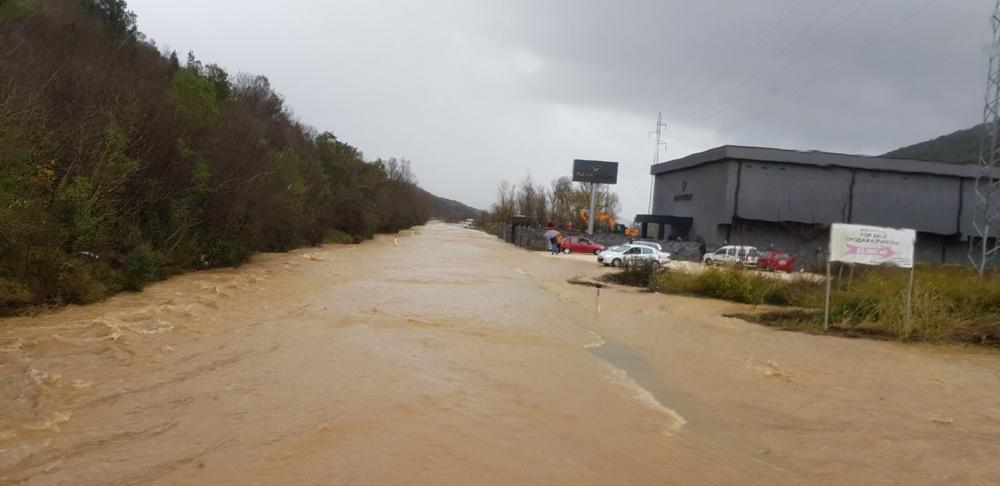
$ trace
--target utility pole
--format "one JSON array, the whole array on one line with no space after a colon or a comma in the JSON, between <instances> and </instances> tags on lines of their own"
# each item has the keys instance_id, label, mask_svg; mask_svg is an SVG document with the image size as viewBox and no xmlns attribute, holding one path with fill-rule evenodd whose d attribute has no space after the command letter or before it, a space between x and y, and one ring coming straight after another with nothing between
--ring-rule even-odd
<instances>
[{"instance_id":1,"label":"utility pole","mask_svg":"<svg viewBox=\"0 0 1000 486\"><path fill-rule=\"evenodd\" d=\"M996 265L1000 256L1000 200L1000 179L996 174L1000 169L1000 0L996 0L992 17L993 41L990 56L984 107L984 131L980 142L979 169L975 182L975 211L972 224L973 230L970 236L970 247L968 256L971 264L982 275L987 267Z\"/></svg>"},{"instance_id":2,"label":"utility pole","mask_svg":"<svg viewBox=\"0 0 1000 486\"><path fill-rule=\"evenodd\" d=\"M651 134L655 133L656 137L656 144L652 164L655 165L659 163L660 150L661 146L666 146L666 143L662 141L662 136L663 130L666 126L666 124L662 122L662 112L658 112L657 124L655 131L648 132ZM655 176L651 174L651 178L649 195L648 210L647 214L652 214L653 195Z\"/></svg>"}]
</instances>

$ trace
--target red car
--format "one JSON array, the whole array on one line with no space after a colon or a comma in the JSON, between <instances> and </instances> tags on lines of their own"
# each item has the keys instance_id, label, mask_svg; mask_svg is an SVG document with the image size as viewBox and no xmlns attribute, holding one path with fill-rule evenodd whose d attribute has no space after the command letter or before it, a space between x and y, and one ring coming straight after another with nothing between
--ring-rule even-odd
<instances>
[{"instance_id":1,"label":"red car","mask_svg":"<svg viewBox=\"0 0 1000 486\"><path fill-rule=\"evenodd\" d=\"M567 254L574 253L572 252L598 254L606 248L602 245L592 242L588 239L583 237L566 237L560 243L561 250Z\"/></svg>"},{"instance_id":2,"label":"red car","mask_svg":"<svg viewBox=\"0 0 1000 486\"><path fill-rule=\"evenodd\" d=\"M781 250L771 249L764 252L757 260L757 268L766 271L776 271L792 272L794 267L794 259L788 253Z\"/></svg>"}]
</instances>

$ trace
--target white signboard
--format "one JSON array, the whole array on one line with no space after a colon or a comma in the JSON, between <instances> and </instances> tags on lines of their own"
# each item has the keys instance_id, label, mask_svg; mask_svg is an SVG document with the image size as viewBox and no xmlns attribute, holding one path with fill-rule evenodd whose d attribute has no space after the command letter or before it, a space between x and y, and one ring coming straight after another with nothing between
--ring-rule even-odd
<instances>
[{"instance_id":1,"label":"white signboard","mask_svg":"<svg viewBox=\"0 0 1000 486\"><path fill-rule=\"evenodd\" d=\"M916 231L911 229L898 229L848 224L835 224L831 225L830 242L830 261L836 261L869 265L892 265L905 268L912 268L914 260L914 247L916 239Z\"/></svg>"}]
</instances>

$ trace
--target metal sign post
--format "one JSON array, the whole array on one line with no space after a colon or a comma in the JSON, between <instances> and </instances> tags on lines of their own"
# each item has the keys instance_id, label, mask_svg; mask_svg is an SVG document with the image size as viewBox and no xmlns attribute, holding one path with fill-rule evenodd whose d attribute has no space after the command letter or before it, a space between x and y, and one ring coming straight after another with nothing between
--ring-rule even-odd
<instances>
[{"instance_id":1,"label":"metal sign post","mask_svg":"<svg viewBox=\"0 0 1000 486\"><path fill-rule=\"evenodd\" d=\"M587 231L588 235L593 236L594 231L597 191L598 184L617 184L618 162L612 162L589 160L575 159L573 169L573 181L578 182L591 183L591 190L588 218L588 227Z\"/></svg>"},{"instance_id":2,"label":"metal sign post","mask_svg":"<svg viewBox=\"0 0 1000 486\"><path fill-rule=\"evenodd\" d=\"M597 187L597 183L591 183L591 189L590 200L588 218L588 228L587 232L591 237L594 235L595 213Z\"/></svg>"}]
</instances>

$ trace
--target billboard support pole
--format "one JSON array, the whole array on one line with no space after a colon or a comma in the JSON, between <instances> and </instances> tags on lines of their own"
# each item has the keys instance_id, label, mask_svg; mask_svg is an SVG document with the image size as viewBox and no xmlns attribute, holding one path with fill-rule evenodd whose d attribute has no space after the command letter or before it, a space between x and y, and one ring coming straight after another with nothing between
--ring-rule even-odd
<instances>
[{"instance_id":1,"label":"billboard support pole","mask_svg":"<svg viewBox=\"0 0 1000 486\"><path fill-rule=\"evenodd\" d=\"M824 331L828 331L829 327L830 308L831 290L832 279L831 272L831 264L828 257L826 264L826 286L825 301L824 324Z\"/></svg>"},{"instance_id":2,"label":"billboard support pole","mask_svg":"<svg viewBox=\"0 0 1000 486\"><path fill-rule=\"evenodd\" d=\"M595 215L596 196L597 188L598 183L592 183L591 186L590 203L588 217L588 235L593 237L594 233Z\"/></svg>"}]
</instances>

